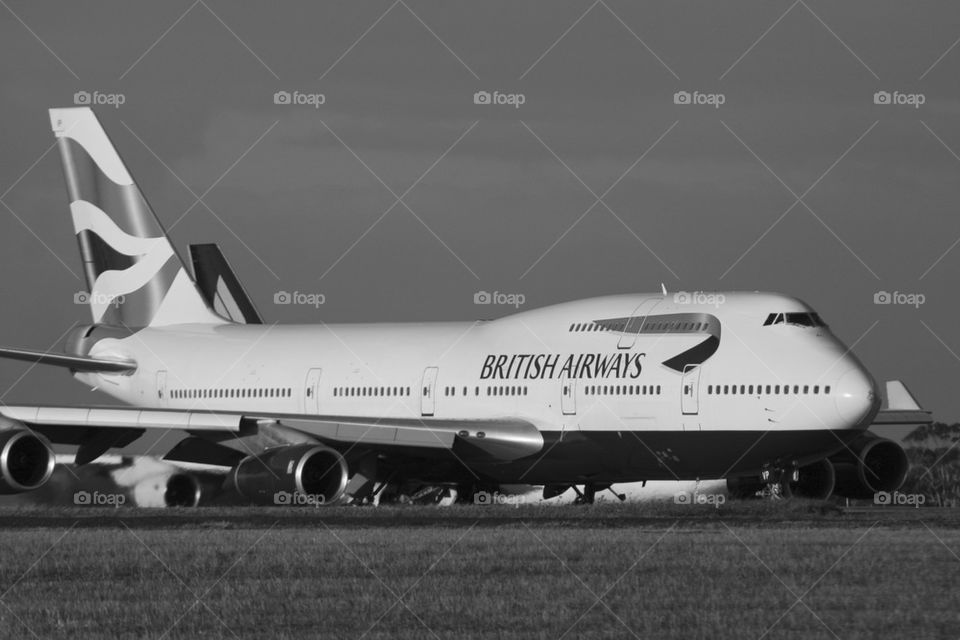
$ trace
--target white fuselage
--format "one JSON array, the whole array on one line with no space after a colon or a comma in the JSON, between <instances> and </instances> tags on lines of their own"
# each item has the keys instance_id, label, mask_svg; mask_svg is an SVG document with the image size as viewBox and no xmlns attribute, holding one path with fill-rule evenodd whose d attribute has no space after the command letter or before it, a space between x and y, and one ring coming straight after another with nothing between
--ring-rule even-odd
<instances>
[{"instance_id":1,"label":"white fuselage","mask_svg":"<svg viewBox=\"0 0 960 640\"><path fill-rule=\"evenodd\" d=\"M92 348L91 356L134 359L139 367L133 375L77 374L80 379L125 402L137 406L257 413L441 420L523 418L543 432L702 433L837 431L866 428L878 408L873 379L827 328L781 322L764 324L771 314L805 314L813 311L797 299L767 293L717 293L703 303L661 294L612 296L564 303L484 322L323 325L186 325L145 328L124 339L103 339ZM663 363L685 353L692 362L679 370ZM646 319L624 325L595 322L633 317ZM718 340L711 349L703 343L712 336Z\"/></svg>"}]
</instances>

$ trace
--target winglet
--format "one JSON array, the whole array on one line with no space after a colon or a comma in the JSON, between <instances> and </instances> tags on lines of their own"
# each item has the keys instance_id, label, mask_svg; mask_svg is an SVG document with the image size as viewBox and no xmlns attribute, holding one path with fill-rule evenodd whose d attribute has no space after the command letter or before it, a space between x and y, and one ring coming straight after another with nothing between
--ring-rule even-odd
<instances>
[{"instance_id":1,"label":"winglet","mask_svg":"<svg viewBox=\"0 0 960 640\"><path fill-rule=\"evenodd\" d=\"M907 411L922 410L921 407L912 394L901 381L898 380L886 381L887 403L887 410L903 410Z\"/></svg>"},{"instance_id":2,"label":"winglet","mask_svg":"<svg viewBox=\"0 0 960 640\"><path fill-rule=\"evenodd\" d=\"M923 409L912 394L900 380L886 381L886 392L887 398L886 407L879 411L872 424L891 425L910 425L929 424L933 422L931 412Z\"/></svg>"}]
</instances>

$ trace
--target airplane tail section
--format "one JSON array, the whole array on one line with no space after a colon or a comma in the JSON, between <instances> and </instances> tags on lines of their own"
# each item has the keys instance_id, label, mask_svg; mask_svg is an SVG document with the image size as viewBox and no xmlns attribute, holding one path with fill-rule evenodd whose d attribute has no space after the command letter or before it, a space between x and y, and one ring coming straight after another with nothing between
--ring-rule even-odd
<instances>
[{"instance_id":1,"label":"airplane tail section","mask_svg":"<svg viewBox=\"0 0 960 640\"><path fill-rule=\"evenodd\" d=\"M96 116L89 107L50 109L51 124L58 144L64 171L74 227L78 240L89 293L88 299L94 322L136 328L161 325L195 323L222 323L227 322L212 311L198 290L156 216L130 174Z\"/></svg>"}]
</instances>

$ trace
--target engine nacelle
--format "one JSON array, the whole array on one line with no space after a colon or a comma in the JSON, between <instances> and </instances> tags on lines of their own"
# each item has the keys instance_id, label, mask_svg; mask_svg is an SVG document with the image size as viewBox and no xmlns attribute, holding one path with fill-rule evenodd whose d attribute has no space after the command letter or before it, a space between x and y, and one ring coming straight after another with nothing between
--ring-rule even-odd
<instances>
[{"instance_id":1,"label":"engine nacelle","mask_svg":"<svg viewBox=\"0 0 960 640\"><path fill-rule=\"evenodd\" d=\"M133 458L110 470L109 476L116 486L118 492L122 492L132 501L133 506L154 508L171 507L195 507L202 503L207 503L219 494L223 481L223 475L199 471L189 471L166 461L141 456Z\"/></svg>"},{"instance_id":2,"label":"engine nacelle","mask_svg":"<svg viewBox=\"0 0 960 640\"><path fill-rule=\"evenodd\" d=\"M331 505L343 496L349 477L348 465L343 456L335 450L322 445L289 445L270 449L259 455L244 458L232 472L234 485L239 494L252 502L265 505Z\"/></svg>"},{"instance_id":3,"label":"engine nacelle","mask_svg":"<svg viewBox=\"0 0 960 640\"><path fill-rule=\"evenodd\" d=\"M22 428L0 431L0 494L14 494L34 490L45 484L52 474L56 463L55 456L48 441L43 435Z\"/></svg>"},{"instance_id":4,"label":"engine nacelle","mask_svg":"<svg viewBox=\"0 0 960 640\"><path fill-rule=\"evenodd\" d=\"M836 481L835 494L843 497L864 499L873 497L877 492L890 492L898 490L903 483L909 468L909 462L905 451L900 445L893 441L865 433L864 436L851 443L848 448L830 459L836 471Z\"/></svg>"},{"instance_id":5,"label":"engine nacelle","mask_svg":"<svg viewBox=\"0 0 960 640\"><path fill-rule=\"evenodd\" d=\"M192 475L185 473L178 473L171 476L167 479L166 488L164 494L164 503L169 507L194 507L198 505L200 501L202 493L202 489L199 481Z\"/></svg>"},{"instance_id":6,"label":"engine nacelle","mask_svg":"<svg viewBox=\"0 0 960 640\"><path fill-rule=\"evenodd\" d=\"M806 498L824 500L830 497L834 493L836 482L836 473L833 465L827 458L799 468L797 472L797 479L793 480L793 473L789 470L784 472L784 477L780 484L782 495L788 497Z\"/></svg>"},{"instance_id":7,"label":"engine nacelle","mask_svg":"<svg viewBox=\"0 0 960 640\"><path fill-rule=\"evenodd\" d=\"M199 480L191 474L177 471L171 471L143 478L139 480L129 488L129 493L135 506L152 508L173 507L196 507L199 503L203 492Z\"/></svg>"}]
</instances>

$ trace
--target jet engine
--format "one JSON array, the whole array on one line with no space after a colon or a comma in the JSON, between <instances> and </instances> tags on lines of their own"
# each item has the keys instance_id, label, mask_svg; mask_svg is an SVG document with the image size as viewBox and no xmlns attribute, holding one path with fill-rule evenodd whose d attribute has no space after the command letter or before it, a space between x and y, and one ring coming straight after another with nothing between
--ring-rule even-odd
<instances>
[{"instance_id":1,"label":"jet engine","mask_svg":"<svg viewBox=\"0 0 960 640\"><path fill-rule=\"evenodd\" d=\"M192 475L184 473L178 473L170 476L167 480L164 492L164 502L167 507L193 507L199 504L202 492L199 481Z\"/></svg>"},{"instance_id":2,"label":"jet engine","mask_svg":"<svg viewBox=\"0 0 960 640\"><path fill-rule=\"evenodd\" d=\"M903 448L893 441L867 433L850 444L848 448L837 454L830 459L836 471L836 481L835 494L842 497L865 499L873 497L876 492L890 492L898 490L903 483L909 468L909 461Z\"/></svg>"},{"instance_id":3,"label":"jet engine","mask_svg":"<svg viewBox=\"0 0 960 640\"><path fill-rule=\"evenodd\" d=\"M143 457L132 459L129 463L117 467L111 470L110 475L118 488L122 489L132 499L133 505L141 507L194 507L199 505L202 497L206 498L216 493L216 485L218 481L214 478L208 479L183 470L178 467L159 460Z\"/></svg>"},{"instance_id":4,"label":"jet engine","mask_svg":"<svg viewBox=\"0 0 960 640\"><path fill-rule=\"evenodd\" d=\"M349 477L348 463L338 451L322 445L307 444L303 445L288 445L269 449L261 454L245 458L235 468L232 473L235 488L240 495L254 503L266 505L327 505L335 503L343 496Z\"/></svg>"},{"instance_id":5,"label":"jet engine","mask_svg":"<svg viewBox=\"0 0 960 640\"><path fill-rule=\"evenodd\" d=\"M798 478L794 480L792 471L786 471L780 484L782 496L787 497L808 498L822 500L829 498L834 492L836 481L836 473L833 465L827 458L799 468L796 473Z\"/></svg>"},{"instance_id":6,"label":"jet engine","mask_svg":"<svg viewBox=\"0 0 960 640\"><path fill-rule=\"evenodd\" d=\"M52 474L56 463L54 454L47 439L43 436L24 428L14 428L0 432L0 494L15 494L36 489L45 484Z\"/></svg>"}]
</instances>

